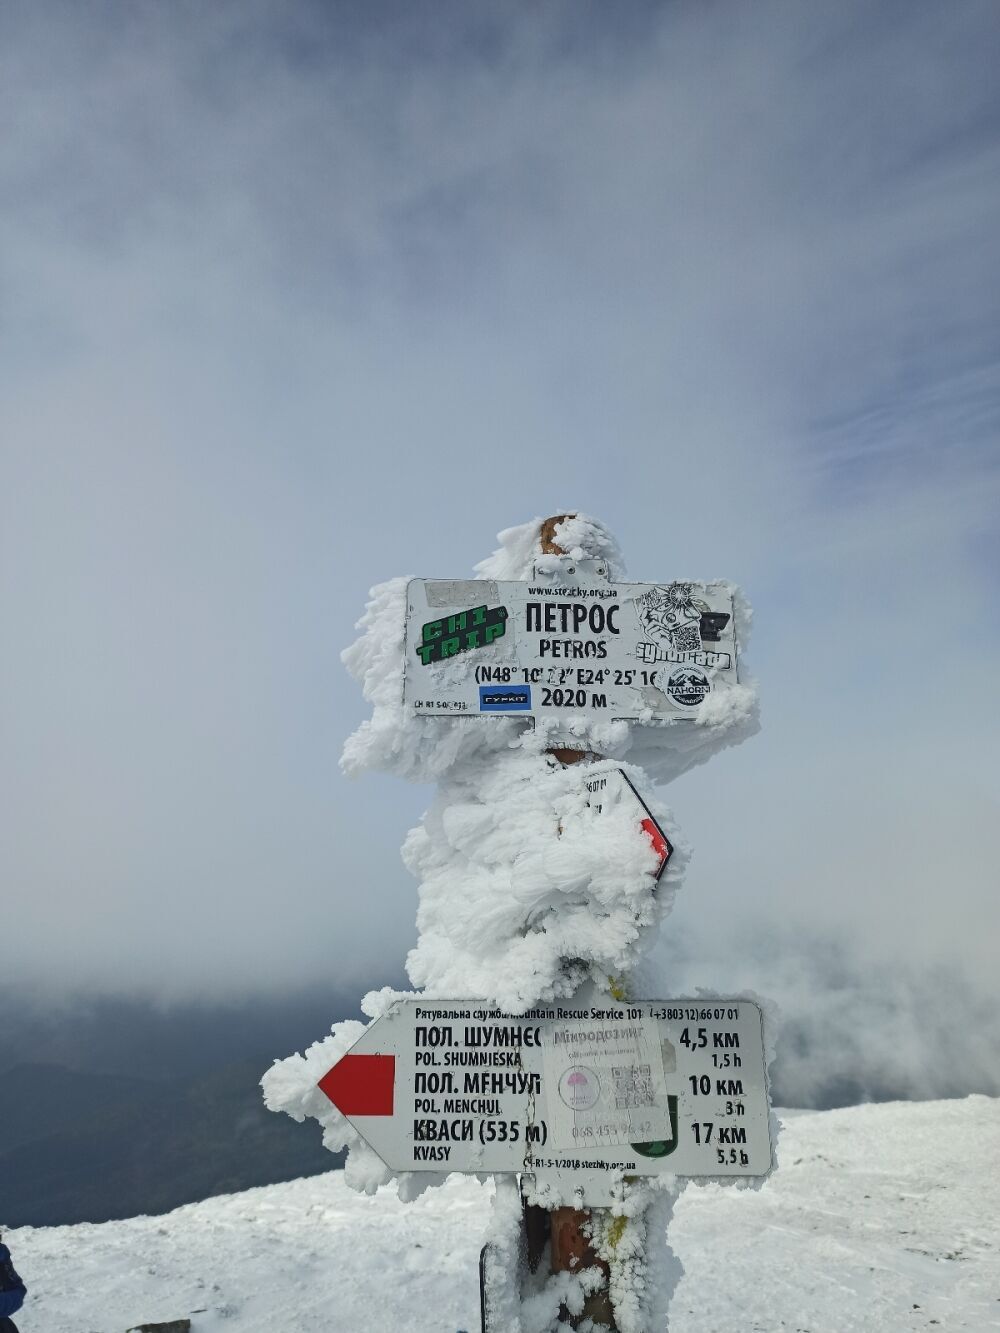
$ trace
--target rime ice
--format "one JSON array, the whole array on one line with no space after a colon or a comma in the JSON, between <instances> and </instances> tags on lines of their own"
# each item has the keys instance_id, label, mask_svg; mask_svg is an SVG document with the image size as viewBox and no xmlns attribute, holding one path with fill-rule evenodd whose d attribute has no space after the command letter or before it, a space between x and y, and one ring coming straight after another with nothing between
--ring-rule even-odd
<instances>
[{"instance_id":1,"label":"rime ice","mask_svg":"<svg viewBox=\"0 0 1000 1333\"><path fill-rule=\"evenodd\" d=\"M757 730L757 690L745 681L702 703L696 720L659 727L582 715L530 721L513 714L481 718L416 716L402 706L407 579L398 578L373 588L355 643L342 654L347 669L359 680L373 714L346 742L341 764L349 774L378 770L439 786L431 807L403 843L403 859L418 882L418 941L407 960L408 974L425 997L481 998L514 1015L536 1004L573 996L587 982L602 992L633 971L653 942L681 881L688 854L666 806L651 806L676 849L658 883L659 858L626 811L612 812L597 825L585 816L585 763L564 769L546 750L556 745L615 759L649 800L650 781L666 782ZM331 1035L305 1053L276 1063L262 1080L268 1107L320 1121L328 1147L348 1147L347 1183L371 1193L392 1176L315 1086L318 1079L358 1036L358 1025L337 1024ZM621 1207L626 1219L614 1239L621 1333L637 1333L664 1311L669 1292L662 1248L671 1195L668 1189L651 1213L652 1189L636 1190ZM504 638L504 619L486 597L461 621L426 619L417 649L428 664L450 661ZM500 533L500 548L474 568L477 580L522 580L566 568L565 559L541 555L540 519ZM573 561L599 561L611 580L623 581L625 567L615 539L597 520L579 514L557 525L554 538ZM691 595L671 594L652 601L643 611L670 651L682 657L695 619L706 613ZM510 1333L539 1333L553 1326L554 1277L519 1313L510 1305ZM581 612L567 603L563 610L532 612L550 647L573 630ZM401 1197L412 1197L445 1176L412 1173L396 1178ZM732 589L736 635L745 648L751 613L737 589ZM506 1187L498 1193L495 1244L511 1243ZM616 621L597 603L585 612L596 630L615 632ZM384 992L367 998L364 1011L375 1018L392 996Z\"/></svg>"}]
</instances>

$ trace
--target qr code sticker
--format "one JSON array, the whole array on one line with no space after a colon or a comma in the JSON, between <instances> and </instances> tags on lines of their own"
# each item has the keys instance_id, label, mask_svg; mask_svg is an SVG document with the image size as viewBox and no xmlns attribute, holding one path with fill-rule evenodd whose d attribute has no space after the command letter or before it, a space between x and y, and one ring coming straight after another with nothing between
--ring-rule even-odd
<instances>
[{"instance_id":1,"label":"qr code sticker","mask_svg":"<svg viewBox=\"0 0 1000 1333\"><path fill-rule=\"evenodd\" d=\"M651 1066L646 1064L621 1067L612 1067L616 1109L627 1109L654 1106Z\"/></svg>"}]
</instances>

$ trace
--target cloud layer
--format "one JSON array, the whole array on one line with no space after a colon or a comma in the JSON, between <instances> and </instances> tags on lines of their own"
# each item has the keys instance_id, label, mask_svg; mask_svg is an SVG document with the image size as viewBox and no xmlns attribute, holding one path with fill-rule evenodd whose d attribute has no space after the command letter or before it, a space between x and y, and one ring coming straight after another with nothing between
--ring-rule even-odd
<instances>
[{"instance_id":1,"label":"cloud layer","mask_svg":"<svg viewBox=\"0 0 1000 1333\"><path fill-rule=\"evenodd\" d=\"M1000 225L996 10L977 4L639 6L623 28L601 6L358 7L255 5L38 5L0 15L0 82L9 132L0 148L2 312L0 534L3 885L17 940L6 980L44 988L217 995L392 972L412 940L413 892L397 850L428 794L385 779L349 784L335 769L340 743L364 712L337 659L372 583L395 573L460 574L491 549L496 529L570 504L607 520L637 577L736 577L758 610L750 662L762 681L766 726L750 745L677 782L668 794L696 851L675 927L705 962L706 984L763 970L769 936L812 958L816 940L834 936L866 975L906 965L928 981L956 968L977 998L995 987L998 707L996 597L1000 348L990 289Z\"/></svg>"}]
</instances>

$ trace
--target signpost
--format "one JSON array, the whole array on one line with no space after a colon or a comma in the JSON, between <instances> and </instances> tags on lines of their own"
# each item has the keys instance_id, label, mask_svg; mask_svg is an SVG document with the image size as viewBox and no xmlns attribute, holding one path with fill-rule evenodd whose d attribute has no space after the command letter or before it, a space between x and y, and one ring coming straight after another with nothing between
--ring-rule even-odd
<instances>
[{"instance_id":1,"label":"signpost","mask_svg":"<svg viewBox=\"0 0 1000 1333\"><path fill-rule=\"evenodd\" d=\"M613 1330L613 1246L601 1249L590 1211L623 1202L631 1181L658 1176L759 1180L770 1174L773 1160L761 1011L748 998L633 1000L608 978L615 999L589 988L567 1000L508 1015L482 999L395 1001L319 1081L321 1091L392 1170L510 1174L520 1176L532 1273L547 1243L553 1273L599 1268L609 1280L560 1317L574 1326L591 1319ZM722 582L615 583L603 561L563 552L554 535L571 514L546 519L539 532L539 557L526 581L412 579L407 586L401 722L429 717L493 726L496 719L545 720L547 754L565 766L582 762L579 796L569 793L573 814L600 820L625 809L657 853L656 878L662 876L674 848L623 768L587 750L580 724L621 720L652 726L690 726L740 683L734 589ZM632 1238L630 1274L642 1260L642 1242Z\"/></svg>"},{"instance_id":2,"label":"signpost","mask_svg":"<svg viewBox=\"0 0 1000 1333\"><path fill-rule=\"evenodd\" d=\"M680 1176L762 1178L771 1172L772 1158L761 1014L757 1004L744 999L678 999L617 1004L601 997L599 1002L544 1005L515 1016L490 1009L479 1000L398 1000L318 1084L384 1162L395 1170L518 1173L532 1177L534 1195L575 1196L578 1206L608 1206L621 1195L624 1179L669 1173Z\"/></svg>"}]
</instances>

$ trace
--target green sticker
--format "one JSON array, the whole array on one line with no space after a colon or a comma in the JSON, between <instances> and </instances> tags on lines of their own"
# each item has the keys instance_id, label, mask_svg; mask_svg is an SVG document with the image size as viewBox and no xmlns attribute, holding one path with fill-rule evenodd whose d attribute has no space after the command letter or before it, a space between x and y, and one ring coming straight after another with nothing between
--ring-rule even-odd
<instances>
[{"instance_id":1,"label":"green sticker","mask_svg":"<svg viewBox=\"0 0 1000 1333\"><path fill-rule=\"evenodd\" d=\"M508 612L505 606L491 607L483 605L425 623L422 628L422 641L416 647L416 652L424 665L448 659L464 652L487 646L505 634Z\"/></svg>"},{"instance_id":2,"label":"green sticker","mask_svg":"<svg viewBox=\"0 0 1000 1333\"><path fill-rule=\"evenodd\" d=\"M648 1158L659 1158L668 1156L675 1151L678 1146L678 1098L674 1096L668 1096L668 1107L672 1136L671 1141L654 1141L643 1143L633 1143L629 1146L638 1154Z\"/></svg>"}]
</instances>

